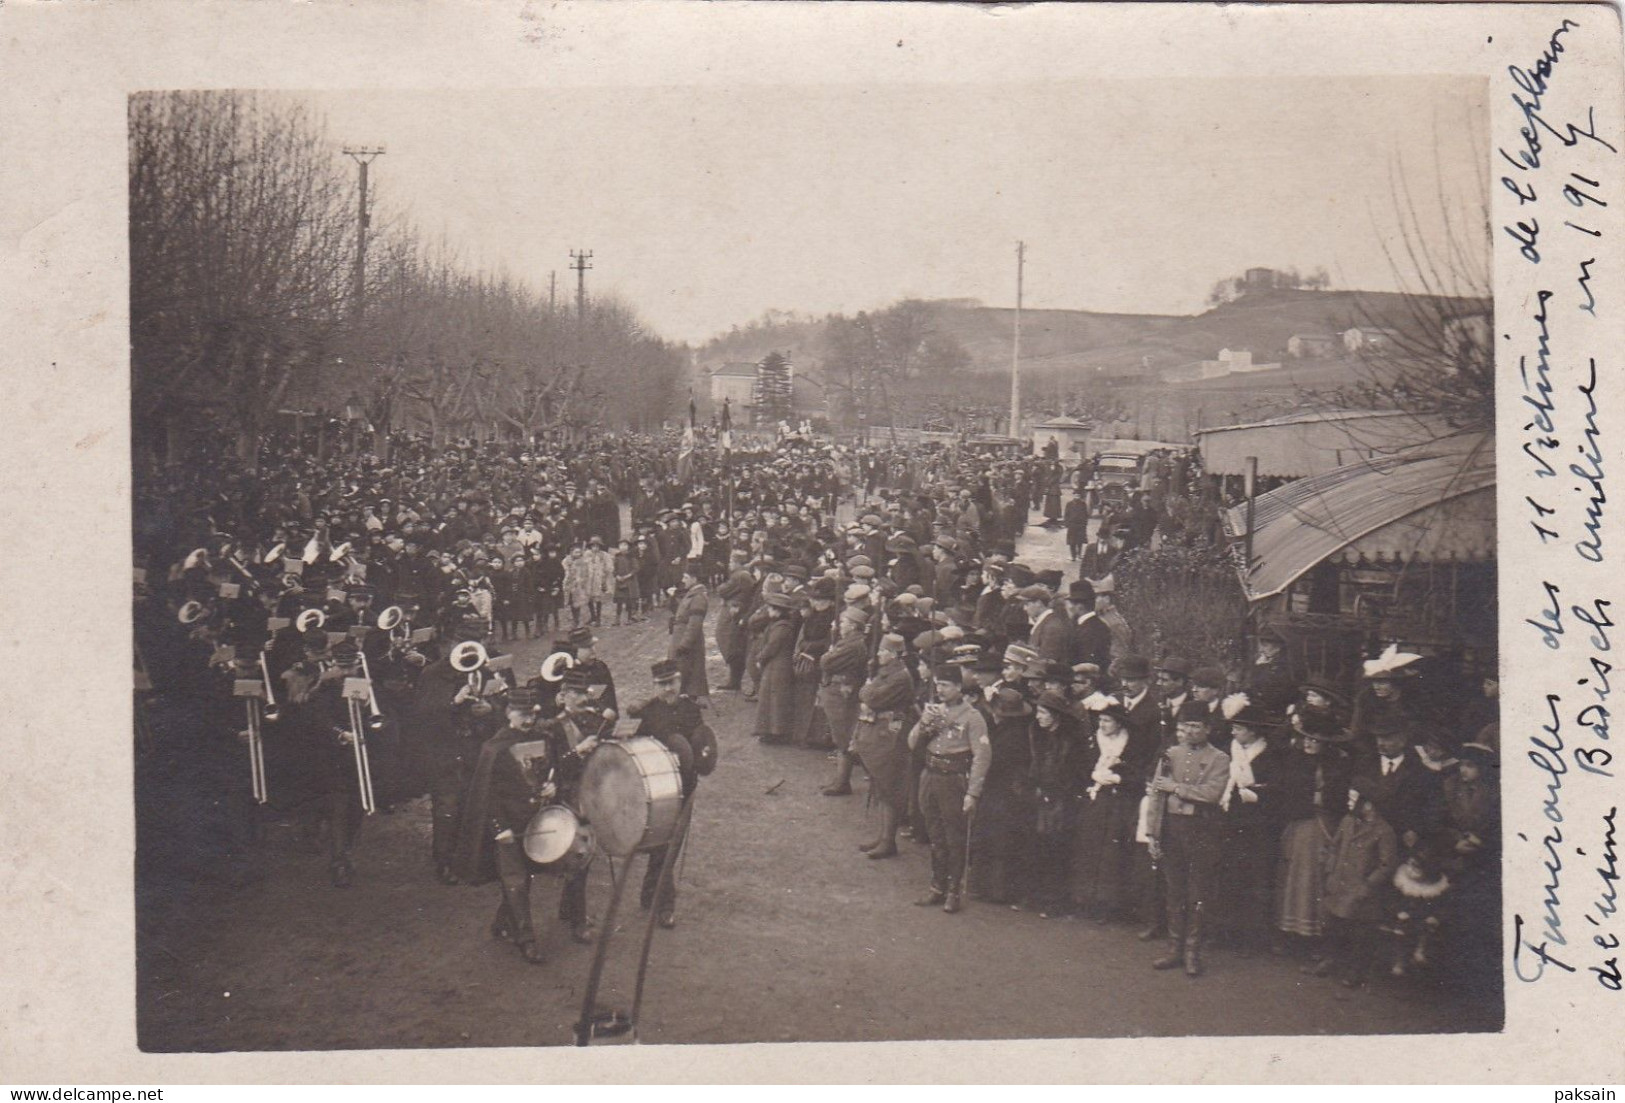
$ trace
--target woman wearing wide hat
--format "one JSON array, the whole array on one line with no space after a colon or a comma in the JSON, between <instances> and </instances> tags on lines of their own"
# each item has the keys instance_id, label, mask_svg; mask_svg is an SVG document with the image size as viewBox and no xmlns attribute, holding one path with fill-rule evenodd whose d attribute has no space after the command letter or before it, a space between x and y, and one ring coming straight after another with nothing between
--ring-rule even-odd
<instances>
[{"instance_id":1,"label":"woman wearing wide hat","mask_svg":"<svg viewBox=\"0 0 1625 1103\"><path fill-rule=\"evenodd\" d=\"M1283 934L1307 942L1313 950L1324 932L1323 902L1326 856L1344 812L1353 768L1348 749L1352 736L1323 717L1296 715L1292 719L1293 745L1281 767L1279 811L1283 827L1276 891L1276 929Z\"/></svg>"}]
</instances>

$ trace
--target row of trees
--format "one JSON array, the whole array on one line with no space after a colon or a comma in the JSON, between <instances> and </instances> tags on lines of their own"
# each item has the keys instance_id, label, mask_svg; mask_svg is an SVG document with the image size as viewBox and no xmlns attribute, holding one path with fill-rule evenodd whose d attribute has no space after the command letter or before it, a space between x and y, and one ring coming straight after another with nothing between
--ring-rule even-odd
<instances>
[{"instance_id":1,"label":"row of trees","mask_svg":"<svg viewBox=\"0 0 1625 1103\"><path fill-rule=\"evenodd\" d=\"M583 314L558 310L510 276L471 271L445 243L427 244L405 220L372 218L361 297L355 291L359 201L353 165L327 137L323 122L295 98L242 92L168 92L132 96L129 108L130 241L133 425L139 446L153 448L200 425L221 425L236 435L240 457L252 464L278 410L288 407L322 413L359 408L383 443L390 428L423 427L441 441L452 436L533 435L599 424L644 428L656 425L674 406L687 352L648 333L633 310L609 297L595 297Z\"/></svg>"}]
</instances>

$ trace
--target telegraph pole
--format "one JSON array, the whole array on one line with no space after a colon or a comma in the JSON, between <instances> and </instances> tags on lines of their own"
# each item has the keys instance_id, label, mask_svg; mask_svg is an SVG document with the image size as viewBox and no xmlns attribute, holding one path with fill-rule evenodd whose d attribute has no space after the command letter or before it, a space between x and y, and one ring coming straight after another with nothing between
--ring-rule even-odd
<instances>
[{"instance_id":1,"label":"telegraph pole","mask_svg":"<svg viewBox=\"0 0 1625 1103\"><path fill-rule=\"evenodd\" d=\"M1011 396L1011 412L1009 433L1010 437L1020 437L1021 395L1019 362L1020 356L1021 319L1023 292L1024 264L1024 242L1017 241L1017 291L1013 338Z\"/></svg>"},{"instance_id":2,"label":"telegraph pole","mask_svg":"<svg viewBox=\"0 0 1625 1103\"><path fill-rule=\"evenodd\" d=\"M592 267L589 262L594 254L590 251L571 250L572 261L572 268L576 271L578 280L577 301L578 321L585 321L585 272Z\"/></svg>"},{"instance_id":3,"label":"telegraph pole","mask_svg":"<svg viewBox=\"0 0 1625 1103\"><path fill-rule=\"evenodd\" d=\"M385 154L385 147L346 147L342 151L357 163L359 171L359 208L357 250L354 275L353 310L357 318L363 314L365 305L365 278L367 239L370 222L368 198L369 166L372 160Z\"/></svg>"},{"instance_id":4,"label":"telegraph pole","mask_svg":"<svg viewBox=\"0 0 1625 1103\"><path fill-rule=\"evenodd\" d=\"M549 276L549 313L551 317L556 311L556 271L550 271Z\"/></svg>"}]
</instances>

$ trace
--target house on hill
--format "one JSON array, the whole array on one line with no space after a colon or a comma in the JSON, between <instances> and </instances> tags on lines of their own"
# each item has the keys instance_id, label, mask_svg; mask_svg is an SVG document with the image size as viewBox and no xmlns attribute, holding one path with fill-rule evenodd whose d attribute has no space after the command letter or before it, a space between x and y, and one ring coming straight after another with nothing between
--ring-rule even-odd
<instances>
[{"instance_id":1,"label":"house on hill","mask_svg":"<svg viewBox=\"0 0 1625 1103\"><path fill-rule=\"evenodd\" d=\"M748 423L748 412L752 408L758 364L750 362L728 362L710 372L709 394L713 409L721 410L725 400L729 402L736 418Z\"/></svg>"},{"instance_id":2,"label":"house on hill","mask_svg":"<svg viewBox=\"0 0 1625 1103\"><path fill-rule=\"evenodd\" d=\"M1236 374L1273 370L1281 367L1280 362L1254 362L1250 349L1220 349L1216 358L1181 365L1166 371L1163 376L1165 383L1190 382L1217 379Z\"/></svg>"},{"instance_id":3,"label":"house on hill","mask_svg":"<svg viewBox=\"0 0 1625 1103\"><path fill-rule=\"evenodd\" d=\"M1289 338L1287 347L1289 355L1295 358L1314 358L1329 357L1336 354L1339 344L1337 336L1329 333L1298 333Z\"/></svg>"},{"instance_id":4,"label":"house on hill","mask_svg":"<svg viewBox=\"0 0 1625 1103\"><path fill-rule=\"evenodd\" d=\"M1343 347L1349 352L1358 352L1367 350L1378 351L1392 350L1398 347L1402 337L1396 330L1370 326L1354 326L1342 332Z\"/></svg>"}]
</instances>

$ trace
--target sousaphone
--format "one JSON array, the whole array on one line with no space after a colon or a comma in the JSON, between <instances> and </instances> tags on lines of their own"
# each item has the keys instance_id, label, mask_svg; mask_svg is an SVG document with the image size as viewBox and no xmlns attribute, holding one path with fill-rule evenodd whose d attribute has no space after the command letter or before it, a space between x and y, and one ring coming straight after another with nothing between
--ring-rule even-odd
<instances>
[{"instance_id":1,"label":"sousaphone","mask_svg":"<svg viewBox=\"0 0 1625 1103\"><path fill-rule=\"evenodd\" d=\"M295 626L301 634L312 629L320 629L324 627L326 622L326 615L321 609L312 608L302 611L295 619Z\"/></svg>"},{"instance_id":2,"label":"sousaphone","mask_svg":"<svg viewBox=\"0 0 1625 1103\"><path fill-rule=\"evenodd\" d=\"M540 668L540 675L543 680L550 683L557 683L561 681L566 670L573 669L576 664L574 658L567 652L560 651L548 655L543 661Z\"/></svg>"},{"instance_id":3,"label":"sousaphone","mask_svg":"<svg viewBox=\"0 0 1625 1103\"><path fill-rule=\"evenodd\" d=\"M448 656L452 668L461 673L470 674L479 670L487 664L489 657L482 643L476 640L466 640L454 646Z\"/></svg>"},{"instance_id":4,"label":"sousaphone","mask_svg":"<svg viewBox=\"0 0 1625 1103\"><path fill-rule=\"evenodd\" d=\"M375 623L380 630L391 631L398 627L405 620L405 612L399 605L388 607L379 613Z\"/></svg>"}]
</instances>

